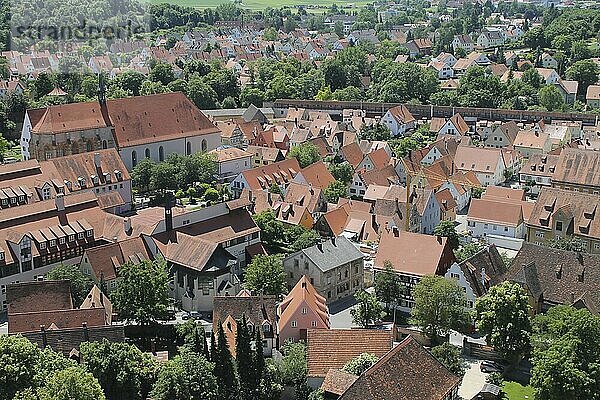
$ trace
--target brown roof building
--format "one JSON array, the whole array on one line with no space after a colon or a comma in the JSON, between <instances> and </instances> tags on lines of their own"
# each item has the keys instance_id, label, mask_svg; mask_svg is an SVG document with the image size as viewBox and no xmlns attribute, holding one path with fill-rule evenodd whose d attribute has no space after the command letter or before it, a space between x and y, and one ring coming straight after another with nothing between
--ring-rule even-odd
<instances>
[{"instance_id":1,"label":"brown roof building","mask_svg":"<svg viewBox=\"0 0 600 400\"><path fill-rule=\"evenodd\" d=\"M363 353L369 353L381 358L384 355L392 348L393 340L391 331L385 330L353 329L309 329L307 339L307 359L309 380L312 378L318 378L323 379L329 370L334 369L342 369L346 363Z\"/></svg>"},{"instance_id":2,"label":"brown roof building","mask_svg":"<svg viewBox=\"0 0 600 400\"><path fill-rule=\"evenodd\" d=\"M56 158L46 161L29 160L17 163L0 165L0 208L7 208L55 198L57 194L69 195L74 193L91 192L99 196L113 193L117 194L115 203L111 209L116 212L126 211L130 210L132 198L131 187L131 178L116 149L107 149L94 152L87 152Z\"/></svg>"},{"instance_id":3,"label":"brown roof building","mask_svg":"<svg viewBox=\"0 0 600 400\"><path fill-rule=\"evenodd\" d=\"M552 186L558 188L579 191L598 195L600 192L600 153L595 151L586 150L571 148L566 148L561 151L552 180Z\"/></svg>"},{"instance_id":4,"label":"brown roof building","mask_svg":"<svg viewBox=\"0 0 600 400\"><path fill-rule=\"evenodd\" d=\"M253 296L246 290L242 290L235 296L216 296L213 301L214 306L213 315L213 330L217 331L219 323L226 322L229 317L235 321L240 321L245 318L247 324L251 331L258 329L263 340L262 345L264 354L270 356L272 351L277 345L277 298L274 296ZM232 324L231 327L234 338L237 331L237 324Z\"/></svg>"},{"instance_id":5,"label":"brown roof building","mask_svg":"<svg viewBox=\"0 0 600 400\"><path fill-rule=\"evenodd\" d=\"M30 282L7 285L7 292L9 333L16 333L33 332L48 329L53 330L75 328L86 326L90 327L111 325L112 317L112 306L106 296L100 293L95 286L79 308L74 308L72 301L69 281L45 281L41 282Z\"/></svg>"},{"instance_id":6,"label":"brown roof building","mask_svg":"<svg viewBox=\"0 0 600 400\"><path fill-rule=\"evenodd\" d=\"M451 400L456 398L461 379L452 373L409 335L398 345L391 350L357 379L341 396L339 400L410 400L414 399L425 400Z\"/></svg>"},{"instance_id":7,"label":"brown roof building","mask_svg":"<svg viewBox=\"0 0 600 400\"><path fill-rule=\"evenodd\" d=\"M444 275L455 259L446 237L428 235L402 231L395 228L389 231L383 230L374 264L375 273L385 270L385 264L389 261L394 272L400 276L401 283L405 288L398 307L405 311L410 311L414 305L414 299L412 295L412 289L423 276L430 275Z\"/></svg>"},{"instance_id":8,"label":"brown roof building","mask_svg":"<svg viewBox=\"0 0 600 400\"><path fill-rule=\"evenodd\" d=\"M527 223L527 240L532 243L542 245L557 237L572 236L582 239L587 251L593 253L600 254L600 196L596 194L590 194L545 187L541 190L530 217Z\"/></svg>"},{"instance_id":9,"label":"brown roof building","mask_svg":"<svg viewBox=\"0 0 600 400\"><path fill-rule=\"evenodd\" d=\"M529 243L525 243L512 262L512 266L506 274L505 279L521 283L531 298L535 312L546 312L550 307L561 304L571 305L577 308L585 308L597 315L600 311L600 255L581 253L550 248Z\"/></svg>"},{"instance_id":10,"label":"brown roof building","mask_svg":"<svg viewBox=\"0 0 600 400\"><path fill-rule=\"evenodd\" d=\"M119 151L124 162L129 170L146 156L160 162L166 157L164 148L168 142L170 151L184 155L216 148L221 142L219 129L181 92L168 93L119 99L105 100L103 92L99 97L99 101L58 105L41 109L27 110L21 140L23 158L44 160L65 155L116 147Z\"/></svg>"}]
</instances>

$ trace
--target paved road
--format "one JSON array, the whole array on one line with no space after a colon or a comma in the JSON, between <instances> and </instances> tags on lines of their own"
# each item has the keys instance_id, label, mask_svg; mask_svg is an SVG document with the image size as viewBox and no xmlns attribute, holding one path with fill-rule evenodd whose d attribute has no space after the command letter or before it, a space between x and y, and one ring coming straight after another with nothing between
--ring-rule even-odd
<instances>
[{"instance_id":1,"label":"paved road","mask_svg":"<svg viewBox=\"0 0 600 400\"><path fill-rule=\"evenodd\" d=\"M467 363L467 368L458 392L459 396L463 399L472 399L483 387L486 382L487 373L481 372L480 368L481 360L470 358L464 358Z\"/></svg>"}]
</instances>

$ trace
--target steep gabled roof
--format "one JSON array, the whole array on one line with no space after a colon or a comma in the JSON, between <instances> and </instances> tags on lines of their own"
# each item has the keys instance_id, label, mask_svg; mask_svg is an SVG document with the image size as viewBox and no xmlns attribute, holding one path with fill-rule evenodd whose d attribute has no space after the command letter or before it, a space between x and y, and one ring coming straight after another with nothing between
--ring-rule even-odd
<instances>
[{"instance_id":1,"label":"steep gabled roof","mask_svg":"<svg viewBox=\"0 0 600 400\"><path fill-rule=\"evenodd\" d=\"M278 326L286 326L301 305L305 305L311 309L317 317L319 317L323 324L328 327L330 326L329 313L325 298L319 295L307 276L303 275L300 279L280 304L278 308L279 319Z\"/></svg>"},{"instance_id":2,"label":"steep gabled roof","mask_svg":"<svg viewBox=\"0 0 600 400\"><path fill-rule=\"evenodd\" d=\"M444 400L460 383L461 379L452 373L412 337L409 336L391 350L358 378L344 393L339 400L410 400L414 399L425 400Z\"/></svg>"}]
</instances>

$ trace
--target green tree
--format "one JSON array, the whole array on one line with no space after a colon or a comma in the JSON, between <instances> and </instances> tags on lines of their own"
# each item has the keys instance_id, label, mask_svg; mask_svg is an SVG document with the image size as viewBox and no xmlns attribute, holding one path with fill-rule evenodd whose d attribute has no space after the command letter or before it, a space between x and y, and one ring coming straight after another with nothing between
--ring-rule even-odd
<instances>
[{"instance_id":1,"label":"green tree","mask_svg":"<svg viewBox=\"0 0 600 400\"><path fill-rule=\"evenodd\" d=\"M333 100L340 101L360 101L363 97L363 93L361 89L355 86L348 86L343 88L337 89L332 93Z\"/></svg>"},{"instance_id":2,"label":"green tree","mask_svg":"<svg viewBox=\"0 0 600 400\"><path fill-rule=\"evenodd\" d=\"M75 307L79 307L90 291L94 284L94 283L90 277L82 272L78 265L67 265L61 264L48 272L45 277L48 280L70 280L71 293Z\"/></svg>"},{"instance_id":3,"label":"green tree","mask_svg":"<svg viewBox=\"0 0 600 400\"><path fill-rule=\"evenodd\" d=\"M87 372L82 368L78 366L71 366L52 375L46 384L38 393L40 399L45 400L104 400L105 396L97 379L91 373Z\"/></svg>"},{"instance_id":4,"label":"green tree","mask_svg":"<svg viewBox=\"0 0 600 400\"><path fill-rule=\"evenodd\" d=\"M391 139L391 133L389 128L381 123L376 124L368 126L364 124L359 133L360 138L364 140L375 141L386 141Z\"/></svg>"},{"instance_id":5,"label":"green tree","mask_svg":"<svg viewBox=\"0 0 600 400\"><path fill-rule=\"evenodd\" d=\"M318 147L310 142L305 142L291 148L288 154L288 158L296 158L301 168L304 168L320 160L321 159Z\"/></svg>"},{"instance_id":6,"label":"green tree","mask_svg":"<svg viewBox=\"0 0 600 400\"><path fill-rule=\"evenodd\" d=\"M347 189L346 184L339 180L335 180L328 185L323 191L326 200L330 203L337 203L340 197L345 197L347 194Z\"/></svg>"},{"instance_id":7,"label":"green tree","mask_svg":"<svg viewBox=\"0 0 600 400\"><path fill-rule=\"evenodd\" d=\"M259 89L246 86L241 91L240 97L241 107L247 107L251 105L251 104L257 107L262 107L263 103L265 99L265 93Z\"/></svg>"},{"instance_id":8,"label":"green tree","mask_svg":"<svg viewBox=\"0 0 600 400\"><path fill-rule=\"evenodd\" d=\"M585 96L588 87L598 82L598 80L600 73L600 67L592 60L583 60L575 62L571 67L567 68L566 74L568 79L574 80L579 82L578 92L580 96Z\"/></svg>"},{"instance_id":9,"label":"green tree","mask_svg":"<svg viewBox=\"0 0 600 400\"><path fill-rule=\"evenodd\" d=\"M435 343L439 342L439 338L445 335L451 330L463 331L470 324L470 314L465 310L466 300L465 294L455 281L446 279L440 276L431 275L423 277L414 287L412 293L415 303L411 313L411 322L420 328Z\"/></svg>"},{"instance_id":10,"label":"green tree","mask_svg":"<svg viewBox=\"0 0 600 400\"><path fill-rule=\"evenodd\" d=\"M549 111L557 111L562 109L565 103L561 93L557 87L553 85L545 85L540 89L538 93L539 101L540 105Z\"/></svg>"},{"instance_id":11,"label":"green tree","mask_svg":"<svg viewBox=\"0 0 600 400\"><path fill-rule=\"evenodd\" d=\"M274 182L269 188L269 193L281 195L283 195L283 192L281 188L278 184Z\"/></svg>"},{"instance_id":12,"label":"green tree","mask_svg":"<svg viewBox=\"0 0 600 400\"><path fill-rule=\"evenodd\" d=\"M261 230L261 238L263 242L268 246L272 246L276 243L281 241L281 239L284 235L284 227L282 222L275 219L275 215L273 209L269 209L261 212L253 216L254 220L257 225Z\"/></svg>"},{"instance_id":13,"label":"green tree","mask_svg":"<svg viewBox=\"0 0 600 400\"><path fill-rule=\"evenodd\" d=\"M189 98L198 108L206 110L213 109L217 108L218 100L217 94L213 88L198 77L194 77L188 81L187 94Z\"/></svg>"},{"instance_id":14,"label":"green tree","mask_svg":"<svg viewBox=\"0 0 600 400\"><path fill-rule=\"evenodd\" d=\"M484 249L486 247L478 243L471 242L462 246L458 249L454 250L454 254L457 260L457 262L461 262L466 260L470 258Z\"/></svg>"},{"instance_id":15,"label":"green tree","mask_svg":"<svg viewBox=\"0 0 600 400\"><path fill-rule=\"evenodd\" d=\"M487 74L485 70L481 67L470 67L460 79L457 94L461 105L467 107L485 107L494 108L499 105L504 93L504 87L498 77L491 74Z\"/></svg>"},{"instance_id":16,"label":"green tree","mask_svg":"<svg viewBox=\"0 0 600 400\"><path fill-rule=\"evenodd\" d=\"M245 273L245 287L250 290L256 293L261 293L265 295L281 295L285 293L286 289L286 278L281 257L278 255L256 255L248 266Z\"/></svg>"},{"instance_id":17,"label":"green tree","mask_svg":"<svg viewBox=\"0 0 600 400\"><path fill-rule=\"evenodd\" d=\"M376 355L369 353L363 353L349 361L343 366L342 370L348 373L359 376L377 362L378 358Z\"/></svg>"},{"instance_id":18,"label":"green tree","mask_svg":"<svg viewBox=\"0 0 600 400\"><path fill-rule=\"evenodd\" d=\"M433 234L439 236L448 238L448 244L453 250L459 248L459 238L455 225L454 221L446 220L440 222L434 229Z\"/></svg>"},{"instance_id":19,"label":"green tree","mask_svg":"<svg viewBox=\"0 0 600 400\"><path fill-rule=\"evenodd\" d=\"M329 170L335 179L344 183L345 184L349 184L352 180L354 172L353 166L346 162L338 163L332 162L329 166Z\"/></svg>"},{"instance_id":20,"label":"green tree","mask_svg":"<svg viewBox=\"0 0 600 400\"><path fill-rule=\"evenodd\" d=\"M281 376L284 383L295 387L297 392L303 389L306 384L308 371L307 362L306 345L302 342L298 342L294 343L290 341L285 343L282 348L283 357L279 365Z\"/></svg>"},{"instance_id":21,"label":"green tree","mask_svg":"<svg viewBox=\"0 0 600 400\"><path fill-rule=\"evenodd\" d=\"M40 351L38 347L22 336L16 336L0 335L0 388L0 400L12 400L14 395L19 391L27 389L32 383L35 373L36 364L38 363Z\"/></svg>"},{"instance_id":22,"label":"green tree","mask_svg":"<svg viewBox=\"0 0 600 400\"><path fill-rule=\"evenodd\" d=\"M557 306L550 309L547 313L536 316L533 322L533 333L532 337L533 351L533 365L531 383L536 392L536 398L547 400L572 399L576 400L591 399L598 399L600 392L600 374L599 370L600 350L600 317L591 314L587 309L578 309L568 306Z\"/></svg>"},{"instance_id":23,"label":"green tree","mask_svg":"<svg viewBox=\"0 0 600 400\"><path fill-rule=\"evenodd\" d=\"M215 363L214 374L215 375L218 389L218 399L229 400L235 400L238 396L238 379L236 373L232 355L228 346L227 340L221 323L219 323L216 351L213 355L213 362Z\"/></svg>"},{"instance_id":24,"label":"green tree","mask_svg":"<svg viewBox=\"0 0 600 400\"><path fill-rule=\"evenodd\" d=\"M375 295L371 294L364 290L361 290L354 294L357 304L350 312L354 323L362 327L367 328L372 324L376 323L382 317L383 308Z\"/></svg>"},{"instance_id":25,"label":"green tree","mask_svg":"<svg viewBox=\"0 0 600 400\"><path fill-rule=\"evenodd\" d=\"M111 294L111 301L122 319L129 320L134 320L139 323L146 325L166 317L167 307L169 303L168 292L169 277L167 272L165 259L160 258L153 261L143 261L137 264L127 263L120 267L119 274L120 278L116 288Z\"/></svg>"},{"instance_id":26,"label":"green tree","mask_svg":"<svg viewBox=\"0 0 600 400\"><path fill-rule=\"evenodd\" d=\"M587 252L587 244L582 239L572 236L574 237L556 237L547 242L548 247L554 248L562 250L581 252Z\"/></svg>"},{"instance_id":27,"label":"green tree","mask_svg":"<svg viewBox=\"0 0 600 400\"><path fill-rule=\"evenodd\" d=\"M34 100L38 100L49 93L54 89L55 84L51 79L50 75L44 73L40 73L33 84L33 88Z\"/></svg>"},{"instance_id":28,"label":"green tree","mask_svg":"<svg viewBox=\"0 0 600 400\"><path fill-rule=\"evenodd\" d=\"M205 338L205 332L204 327L193 319L190 319L182 324L176 325L176 331L179 338L179 342L195 353L202 354L206 356L208 355L208 350Z\"/></svg>"},{"instance_id":29,"label":"green tree","mask_svg":"<svg viewBox=\"0 0 600 400\"><path fill-rule=\"evenodd\" d=\"M155 400L217 400L217 381L213 373L214 365L206 360L204 356L184 348L181 353L169 361L161 367L151 393L151 398Z\"/></svg>"},{"instance_id":30,"label":"green tree","mask_svg":"<svg viewBox=\"0 0 600 400\"><path fill-rule=\"evenodd\" d=\"M156 163L150 158L145 158L138 163L133 169L131 173L134 188L139 192L145 192L149 191L151 186L153 173Z\"/></svg>"},{"instance_id":31,"label":"green tree","mask_svg":"<svg viewBox=\"0 0 600 400\"><path fill-rule=\"evenodd\" d=\"M379 301L380 301L386 304L386 309L389 313L390 308L390 304L397 302L397 301L401 294L402 288L398 275L393 270L391 262L387 260L384 263L384 271L376 273L375 278L375 293Z\"/></svg>"},{"instance_id":32,"label":"green tree","mask_svg":"<svg viewBox=\"0 0 600 400\"><path fill-rule=\"evenodd\" d=\"M248 328L245 316L243 316L241 321L238 321L237 325L236 340L236 361L240 387L240 391L239 396L241 400L251 400L257 397L259 393L259 382L256 378L254 364L254 353L251 344L252 338L251 333ZM262 351L262 350L257 343L257 347Z\"/></svg>"},{"instance_id":33,"label":"green tree","mask_svg":"<svg viewBox=\"0 0 600 400\"><path fill-rule=\"evenodd\" d=\"M176 79L174 73L173 68L170 63L162 62L157 62L151 69L149 75L150 80L154 82L160 82L164 87Z\"/></svg>"},{"instance_id":34,"label":"green tree","mask_svg":"<svg viewBox=\"0 0 600 400\"><path fill-rule=\"evenodd\" d=\"M498 285L491 287L486 295L478 299L476 303L477 319L477 327L482 333L487 335L487 342L506 359L512 364L518 363L530 347L531 324L529 317L530 307L528 297L519 284L506 281Z\"/></svg>"},{"instance_id":35,"label":"green tree","mask_svg":"<svg viewBox=\"0 0 600 400\"><path fill-rule=\"evenodd\" d=\"M140 90L140 95L145 96L165 93L169 92L169 88L165 85L160 82L156 82L147 80L142 83Z\"/></svg>"},{"instance_id":36,"label":"green tree","mask_svg":"<svg viewBox=\"0 0 600 400\"><path fill-rule=\"evenodd\" d=\"M440 345L433 347L431 350L432 355L447 368L451 372L460 377L464 376L465 371L466 367L465 363L461 356L461 353L459 348L447 342Z\"/></svg>"},{"instance_id":37,"label":"green tree","mask_svg":"<svg viewBox=\"0 0 600 400\"><path fill-rule=\"evenodd\" d=\"M318 243L322 239L318 232L312 229L305 229L291 245L291 248L293 251L297 251L311 247Z\"/></svg>"},{"instance_id":38,"label":"green tree","mask_svg":"<svg viewBox=\"0 0 600 400\"><path fill-rule=\"evenodd\" d=\"M150 355L142 353L136 346L124 343L112 342L105 339L98 342L83 342L80 347L80 352L84 367L98 380L108 400L123 399L146 399L155 380L158 366L156 361L152 359Z\"/></svg>"}]
</instances>

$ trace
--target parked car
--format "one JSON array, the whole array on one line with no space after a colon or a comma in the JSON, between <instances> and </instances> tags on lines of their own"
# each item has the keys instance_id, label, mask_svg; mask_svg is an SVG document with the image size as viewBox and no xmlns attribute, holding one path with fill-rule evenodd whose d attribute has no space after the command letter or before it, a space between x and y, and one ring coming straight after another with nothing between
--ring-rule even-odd
<instances>
[{"instance_id":1,"label":"parked car","mask_svg":"<svg viewBox=\"0 0 600 400\"><path fill-rule=\"evenodd\" d=\"M192 311L188 314L190 314L190 318L194 319L195 320L199 320L203 317L202 316L199 312L195 311Z\"/></svg>"},{"instance_id":2,"label":"parked car","mask_svg":"<svg viewBox=\"0 0 600 400\"><path fill-rule=\"evenodd\" d=\"M189 312L184 312L182 315L182 320L187 320L191 318L189 317L191 317Z\"/></svg>"},{"instance_id":3,"label":"parked car","mask_svg":"<svg viewBox=\"0 0 600 400\"><path fill-rule=\"evenodd\" d=\"M492 361L486 361L488 360L481 362L480 369L481 371L487 373L495 373L495 372L499 373L503 372L504 368L502 365L496 362Z\"/></svg>"}]
</instances>

